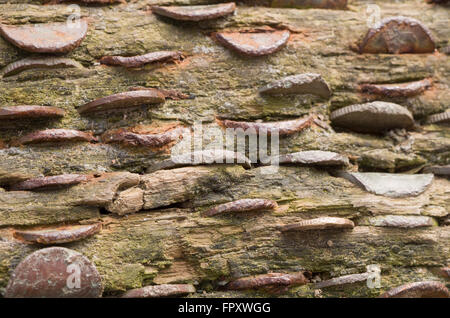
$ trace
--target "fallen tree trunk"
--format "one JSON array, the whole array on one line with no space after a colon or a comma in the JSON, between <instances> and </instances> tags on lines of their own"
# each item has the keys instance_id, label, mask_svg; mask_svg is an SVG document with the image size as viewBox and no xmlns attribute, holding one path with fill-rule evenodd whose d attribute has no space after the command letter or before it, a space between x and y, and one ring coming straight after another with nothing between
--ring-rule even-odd
<instances>
[{"instance_id":1,"label":"fallen tree trunk","mask_svg":"<svg viewBox=\"0 0 450 318\"><path fill-rule=\"evenodd\" d=\"M13 236L14 230L73 224L103 223L99 234L63 246L82 253L96 265L105 287L104 295L120 295L127 290L153 284L193 283L198 291L190 297L289 295L295 297L340 296L347 297L376 296L393 287L414 281L433 280L448 282L439 270L450 263L449 239L450 184L448 177L436 175L425 191L416 196L393 198L373 194L342 178L334 177L330 168L292 165L276 167L254 165L214 164L159 170L173 150L192 140L173 141L161 147L143 147L102 142L102 134L121 128L132 128L142 133L164 132L178 126L195 127L202 120L204 130L222 131L215 117L248 122L259 120L274 122L299 118L310 113L315 119L311 127L280 139L279 154L318 149L337 152L350 158L350 171L400 173L417 173L429 165L450 165L450 131L448 125L426 124L427 116L448 110L450 69L447 56L443 52L450 38L448 7L412 0L399 2L377 1L382 17L402 15L418 19L429 28L436 40L437 52L430 54L359 54L354 49L357 41L367 33L366 1L348 1L348 8L336 10L237 6L237 13L229 17L195 23L175 21L152 14L146 0L107 6L81 6L81 14L89 23L87 36L76 50L64 56L81 63L83 67L52 69L29 69L1 79L0 106L29 105L56 106L66 111L61 120L3 120L0 125L0 290L5 288L15 267L24 257L43 246L22 242ZM411 131L396 130L380 134L361 134L331 126L329 112L350 105L374 100L393 102L406 107L414 117L417 126ZM243 57L221 46L214 38L216 31L290 30L291 34L286 47L274 54L263 57ZM80 106L102 97L130 90L135 87L169 89L184 98L166 99L165 103L129 111L85 116L76 111ZM6 24L64 22L71 13L66 4L47 5L0 1L0 21ZM261 96L257 90L283 77L300 73L320 73L333 92L329 99L314 95ZM239 278L274 272L291 273L306 272L309 284L284 288L229 291L226 284ZM99 141L85 142L49 143L15 146L15 141L30 132L59 128L92 131ZM99 64L103 56L134 56L162 50L182 52L184 59L175 63L148 64L137 70ZM31 178L69 173L90 174L94 179L69 187L39 191L11 191L13 184ZM201 214L219 204L247 198L273 199L279 205L274 211L255 211L208 217ZM406 83L430 78L432 85L414 96L374 96L361 91L362 84ZM300 232L279 230L284 226L319 217L340 217L352 220L355 228ZM0 37L0 68L30 55ZM364 280L368 265L381 266L381 288L368 288ZM343 285L315 288L318 282L351 274L361 274L354 280L344 280ZM203 136L203 145L223 145L212 134ZM172 1L150 1L151 5L168 5ZM183 1L183 4L201 4L209 1Z\"/></svg>"}]
</instances>

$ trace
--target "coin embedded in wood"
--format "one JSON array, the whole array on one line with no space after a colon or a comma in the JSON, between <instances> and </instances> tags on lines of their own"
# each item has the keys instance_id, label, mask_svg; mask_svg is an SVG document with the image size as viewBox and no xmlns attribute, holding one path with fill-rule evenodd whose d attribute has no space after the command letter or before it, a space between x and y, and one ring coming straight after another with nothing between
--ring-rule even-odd
<instances>
[{"instance_id":1,"label":"coin embedded in wood","mask_svg":"<svg viewBox=\"0 0 450 318\"><path fill-rule=\"evenodd\" d=\"M5 295L6 298L86 298L101 297L103 289L100 275L94 265L84 256L78 252L70 249L59 247L52 247L39 250L29 255L19 263L12 275L6 288Z\"/></svg>"}]
</instances>

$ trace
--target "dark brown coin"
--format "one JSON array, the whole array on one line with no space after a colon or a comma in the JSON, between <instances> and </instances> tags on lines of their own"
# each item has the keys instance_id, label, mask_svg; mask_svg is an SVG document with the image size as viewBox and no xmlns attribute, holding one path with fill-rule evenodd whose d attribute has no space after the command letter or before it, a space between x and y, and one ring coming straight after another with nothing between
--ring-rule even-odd
<instances>
[{"instance_id":1,"label":"dark brown coin","mask_svg":"<svg viewBox=\"0 0 450 318\"><path fill-rule=\"evenodd\" d=\"M71 59L67 58L51 57L45 58L26 58L12 63L5 67L2 71L4 77L14 75L19 73L25 70L32 69L43 69L66 68L82 68L81 64Z\"/></svg>"},{"instance_id":2,"label":"dark brown coin","mask_svg":"<svg viewBox=\"0 0 450 318\"><path fill-rule=\"evenodd\" d=\"M66 129L49 129L41 131L34 132L18 139L17 144L34 144L48 142L54 142L77 141L85 141L89 142L96 141L96 139L91 132L84 132L76 130Z\"/></svg>"},{"instance_id":3,"label":"dark brown coin","mask_svg":"<svg viewBox=\"0 0 450 318\"><path fill-rule=\"evenodd\" d=\"M283 232L290 231L299 231L318 230L341 229L351 229L354 227L354 223L349 219L334 217L321 217L318 218L306 220L293 224L282 226L280 230Z\"/></svg>"},{"instance_id":4,"label":"dark brown coin","mask_svg":"<svg viewBox=\"0 0 450 318\"><path fill-rule=\"evenodd\" d=\"M91 180L94 177L91 175L67 174L63 174L63 175L40 177L26 180L16 184L12 185L11 190L31 190L52 188L56 188L74 185Z\"/></svg>"},{"instance_id":5,"label":"dark brown coin","mask_svg":"<svg viewBox=\"0 0 450 318\"><path fill-rule=\"evenodd\" d=\"M75 251L66 248L58 247L52 247L39 250L31 254L19 263L11 277L5 292L5 298L88 298L101 297L103 289L100 276L96 268L85 256Z\"/></svg>"},{"instance_id":6,"label":"dark brown coin","mask_svg":"<svg viewBox=\"0 0 450 318\"><path fill-rule=\"evenodd\" d=\"M411 128L414 124L414 120L412 114L405 108L399 105L393 103L381 102L377 101L371 103L352 105L337 110L331 113L330 118L333 124L337 126L347 128L356 132L377 133L397 128Z\"/></svg>"},{"instance_id":7,"label":"dark brown coin","mask_svg":"<svg viewBox=\"0 0 450 318\"><path fill-rule=\"evenodd\" d=\"M190 284L163 284L159 285L147 286L145 287L131 290L126 292L122 297L125 298L154 298L174 296L180 296L192 293L196 291L194 286Z\"/></svg>"},{"instance_id":8,"label":"dark brown coin","mask_svg":"<svg viewBox=\"0 0 450 318\"><path fill-rule=\"evenodd\" d=\"M127 57L121 56L105 56L100 59L100 63L108 65L121 66L132 68L140 67L144 65L149 63L162 62L172 61L181 59L183 53L174 51L160 51L156 52L152 52L147 54L136 56Z\"/></svg>"},{"instance_id":9,"label":"dark brown coin","mask_svg":"<svg viewBox=\"0 0 450 318\"><path fill-rule=\"evenodd\" d=\"M372 28L368 30L367 34L360 45L360 53L388 53L392 54L411 53L432 53L435 49L435 43L430 31L419 21L411 18L398 16L385 19Z\"/></svg>"},{"instance_id":10,"label":"dark brown coin","mask_svg":"<svg viewBox=\"0 0 450 318\"><path fill-rule=\"evenodd\" d=\"M12 106L4 107L0 108L0 119L9 119L30 118L45 118L64 117L64 110L59 108L46 106L24 105L19 106Z\"/></svg>"},{"instance_id":11,"label":"dark brown coin","mask_svg":"<svg viewBox=\"0 0 450 318\"><path fill-rule=\"evenodd\" d=\"M45 53L66 53L71 51L80 45L87 33L88 25L85 20L80 20L75 23L53 23L15 26L9 25L0 25L0 34L7 40L16 46L22 49L30 52Z\"/></svg>"},{"instance_id":12,"label":"dark brown coin","mask_svg":"<svg viewBox=\"0 0 450 318\"><path fill-rule=\"evenodd\" d=\"M91 113L101 111L114 110L135 107L141 105L148 104L163 103L165 99L164 95L156 89L149 89L145 90L138 90L125 92L112 95L95 100L80 107L78 110L80 114Z\"/></svg>"},{"instance_id":13,"label":"dark brown coin","mask_svg":"<svg viewBox=\"0 0 450 318\"><path fill-rule=\"evenodd\" d=\"M253 131L257 134L262 133L266 133L269 135L274 132L278 132L279 136L292 134L301 131L306 128L311 126L314 117L308 116L307 117L301 118L295 120L275 122L257 123L259 122L245 122L226 120L217 120L219 125L225 128L243 129L244 131L249 130Z\"/></svg>"},{"instance_id":14,"label":"dark brown coin","mask_svg":"<svg viewBox=\"0 0 450 318\"><path fill-rule=\"evenodd\" d=\"M258 33L242 32L231 32L217 33L215 36L218 41L225 46L241 54L254 57L266 55L276 52L285 46L290 38L290 31L274 31L272 32L262 32Z\"/></svg>"},{"instance_id":15,"label":"dark brown coin","mask_svg":"<svg viewBox=\"0 0 450 318\"><path fill-rule=\"evenodd\" d=\"M219 205L203 213L204 216L212 216L220 214L238 212L254 211L265 210L272 210L278 207L276 201L265 199L243 199Z\"/></svg>"},{"instance_id":16,"label":"dark brown coin","mask_svg":"<svg viewBox=\"0 0 450 318\"><path fill-rule=\"evenodd\" d=\"M267 286L282 286L297 285L301 285L305 284L309 282L302 272L290 274L282 273L271 273L265 274L249 277L241 278L231 282L226 285L227 289L232 290L241 290L254 289Z\"/></svg>"},{"instance_id":17,"label":"dark brown coin","mask_svg":"<svg viewBox=\"0 0 450 318\"><path fill-rule=\"evenodd\" d=\"M96 223L98 224L82 225L62 226L54 228L49 228L34 230L15 231L13 235L18 239L29 243L50 244L58 244L76 241L86 238L100 232L102 227L101 223Z\"/></svg>"},{"instance_id":18,"label":"dark brown coin","mask_svg":"<svg viewBox=\"0 0 450 318\"><path fill-rule=\"evenodd\" d=\"M214 19L228 15L234 12L236 6L234 2L217 4L207 5L185 6L170 6L166 7L156 6L152 7L152 11L157 14L171 18L176 20L189 21L200 21L205 20Z\"/></svg>"},{"instance_id":19,"label":"dark brown coin","mask_svg":"<svg viewBox=\"0 0 450 318\"><path fill-rule=\"evenodd\" d=\"M392 289L385 293L380 296L382 298L450 298L450 293L445 284L435 281L423 281L421 282L417 282L405 284Z\"/></svg>"},{"instance_id":20,"label":"dark brown coin","mask_svg":"<svg viewBox=\"0 0 450 318\"><path fill-rule=\"evenodd\" d=\"M363 84L360 88L363 93L373 94L376 95L390 97L408 97L420 94L427 89L431 87L431 80L425 78L424 80L406 83L388 84Z\"/></svg>"}]
</instances>

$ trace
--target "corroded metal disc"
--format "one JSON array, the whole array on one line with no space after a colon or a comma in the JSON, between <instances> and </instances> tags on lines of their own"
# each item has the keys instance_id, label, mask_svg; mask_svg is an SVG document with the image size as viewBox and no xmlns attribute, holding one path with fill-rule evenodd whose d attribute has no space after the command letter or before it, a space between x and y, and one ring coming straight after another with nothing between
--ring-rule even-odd
<instances>
[{"instance_id":1,"label":"corroded metal disc","mask_svg":"<svg viewBox=\"0 0 450 318\"><path fill-rule=\"evenodd\" d=\"M76 130L68 129L46 129L48 130L37 131L24 136L18 139L17 144L33 144L49 142L64 142L81 141L85 141L89 142L96 141L96 139L91 132L85 132Z\"/></svg>"},{"instance_id":2,"label":"corroded metal disc","mask_svg":"<svg viewBox=\"0 0 450 318\"><path fill-rule=\"evenodd\" d=\"M445 284L435 281L424 281L422 282L417 282L405 284L392 289L385 293L380 296L382 298L450 298L450 293Z\"/></svg>"},{"instance_id":3,"label":"corroded metal disc","mask_svg":"<svg viewBox=\"0 0 450 318\"><path fill-rule=\"evenodd\" d=\"M364 84L360 87L362 92L365 93L372 94L380 96L393 97L406 97L418 95L427 89L431 87L431 80L425 78L424 80L405 83L387 84Z\"/></svg>"},{"instance_id":4,"label":"corroded metal disc","mask_svg":"<svg viewBox=\"0 0 450 318\"><path fill-rule=\"evenodd\" d=\"M349 162L348 158L335 152L315 150L308 151L304 151L280 155L278 160L279 164L295 164L302 165L325 166L348 166Z\"/></svg>"},{"instance_id":5,"label":"corroded metal disc","mask_svg":"<svg viewBox=\"0 0 450 318\"><path fill-rule=\"evenodd\" d=\"M259 92L263 94L277 95L288 94L310 94L319 96L323 98L329 98L331 95L331 91L327 83L323 79L320 74L310 73L305 73L286 77L272 83L261 89Z\"/></svg>"},{"instance_id":6,"label":"corroded metal disc","mask_svg":"<svg viewBox=\"0 0 450 318\"><path fill-rule=\"evenodd\" d=\"M202 214L205 216L212 216L220 214L236 212L254 211L261 210L272 210L278 207L277 202L272 200L266 199L242 199L231 202L225 203L212 208Z\"/></svg>"},{"instance_id":7,"label":"corroded metal disc","mask_svg":"<svg viewBox=\"0 0 450 318\"><path fill-rule=\"evenodd\" d=\"M447 111L440 113L432 115L430 115L427 119L427 123L432 124L449 124L450 122L450 110L447 110Z\"/></svg>"},{"instance_id":8,"label":"corroded metal disc","mask_svg":"<svg viewBox=\"0 0 450 318\"><path fill-rule=\"evenodd\" d=\"M29 243L50 244L58 244L76 241L86 238L100 232L102 226L100 222L95 224L64 226L34 230L16 230L13 235L18 239Z\"/></svg>"},{"instance_id":9,"label":"corroded metal disc","mask_svg":"<svg viewBox=\"0 0 450 318\"><path fill-rule=\"evenodd\" d=\"M89 181L93 177L90 175L68 174L62 174L64 175L49 176L45 177L41 177L29 179L13 185L10 190L30 190L50 188L55 188L73 185Z\"/></svg>"},{"instance_id":10,"label":"corroded metal disc","mask_svg":"<svg viewBox=\"0 0 450 318\"><path fill-rule=\"evenodd\" d=\"M0 108L0 119L9 119L30 118L45 118L64 117L64 110L59 108L47 106L25 105L21 105L19 106L12 106L4 107Z\"/></svg>"},{"instance_id":11,"label":"corroded metal disc","mask_svg":"<svg viewBox=\"0 0 450 318\"><path fill-rule=\"evenodd\" d=\"M291 224L286 225L281 227L281 232L292 231L302 231L317 230L340 229L353 229L354 225L353 221L344 218L332 217L319 217L321 218L316 218L302 221L297 223Z\"/></svg>"},{"instance_id":12,"label":"corroded metal disc","mask_svg":"<svg viewBox=\"0 0 450 318\"><path fill-rule=\"evenodd\" d=\"M156 51L158 52L153 52L142 55L126 57L124 56L105 56L100 59L101 64L117 66L122 66L132 68L140 67L148 63L163 62L170 60L176 60L181 58L182 54L181 52L171 51Z\"/></svg>"},{"instance_id":13,"label":"corroded metal disc","mask_svg":"<svg viewBox=\"0 0 450 318\"><path fill-rule=\"evenodd\" d=\"M176 20L189 21L199 21L213 19L225 16L230 14L234 12L236 6L234 2L217 4L207 5L185 6L169 6L165 7L161 6L156 6L152 7L152 11L157 14L171 18Z\"/></svg>"},{"instance_id":14,"label":"corroded metal disc","mask_svg":"<svg viewBox=\"0 0 450 318\"><path fill-rule=\"evenodd\" d=\"M150 89L146 90L138 90L125 92L112 95L95 100L84 105L79 108L78 111L81 114L103 111L120 109L134 107L141 105L148 104L163 103L165 99L164 95L156 89Z\"/></svg>"},{"instance_id":15,"label":"corroded metal disc","mask_svg":"<svg viewBox=\"0 0 450 318\"><path fill-rule=\"evenodd\" d=\"M31 57L29 58L25 58L21 60L12 63L6 66L2 71L3 77L14 75L26 70L31 69L43 69L66 68L82 68L81 64L73 60L68 58L52 57L47 57L39 58Z\"/></svg>"},{"instance_id":16,"label":"corroded metal disc","mask_svg":"<svg viewBox=\"0 0 450 318\"><path fill-rule=\"evenodd\" d=\"M332 112L330 118L333 124L337 126L347 128L356 132L377 133L397 128L411 128L414 124L414 120L412 114L405 107L392 103L376 101L371 103L351 105Z\"/></svg>"},{"instance_id":17,"label":"corroded metal disc","mask_svg":"<svg viewBox=\"0 0 450 318\"><path fill-rule=\"evenodd\" d=\"M433 174L406 174L384 173L373 173L369 172L365 173L361 173L340 171L335 173L338 176L346 179L359 186L369 192L379 195L391 197L398 197L417 196L426 190L432 182L434 177Z\"/></svg>"},{"instance_id":18,"label":"corroded metal disc","mask_svg":"<svg viewBox=\"0 0 450 318\"><path fill-rule=\"evenodd\" d=\"M435 43L430 31L419 21L414 19L398 16L384 19L368 31L360 46L360 53L388 53L392 54L411 53L432 53L435 49Z\"/></svg>"},{"instance_id":19,"label":"corroded metal disc","mask_svg":"<svg viewBox=\"0 0 450 318\"><path fill-rule=\"evenodd\" d=\"M66 248L58 247L52 247L39 250L26 257L15 269L11 277L5 292L5 297L10 298L84 298L101 297L103 289L100 275L94 265L83 255L75 251Z\"/></svg>"},{"instance_id":20,"label":"corroded metal disc","mask_svg":"<svg viewBox=\"0 0 450 318\"><path fill-rule=\"evenodd\" d=\"M89 26L85 20L80 20L76 23L53 23L15 26L9 25L0 25L0 34L7 40L16 46L22 49L30 52L45 53L67 53L78 47L86 35Z\"/></svg>"},{"instance_id":21,"label":"corroded metal disc","mask_svg":"<svg viewBox=\"0 0 450 318\"><path fill-rule=\"evenodd\" d=\"M275 31L273 32L262 32L258 33L242 32L225 32L216 34L216 39L225 46L241 54L249 56L261 56L271 54L278 51L286 45L290 36L290 31Z\"/></svg>"}]
</instances>

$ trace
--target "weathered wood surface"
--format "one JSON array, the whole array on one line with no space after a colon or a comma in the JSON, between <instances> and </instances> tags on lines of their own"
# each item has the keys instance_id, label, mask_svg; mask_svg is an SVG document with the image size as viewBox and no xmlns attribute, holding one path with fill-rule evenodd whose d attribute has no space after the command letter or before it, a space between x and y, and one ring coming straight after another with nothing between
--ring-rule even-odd
<instances>
[{"instance_id":1,"label":"weathered wood surface","mask_svg":"<svg viewBox=\"0 0 450 318\"><path fill-rule=\"evenodd\" d=\"M435 36L438 51L432 54L359 54L350 48L367 32L366 0L349 1L349 10L329 10L238 6L236 14L223 19L192 23L177 22L153 15L148 9L151 4L200 4L214 1L163 1L151 0L104 6L81 6L81 15L89 20L88 34L79 47L65 56L82 64L84 68L29 70L0 80L0 106L27 105L46 105L63 108L66 114L61 120L35 121L4 121L0 123L0 290L6 286L12 271L23 258L41 246L22 243L12 237L13 230L53 224L103 222L103 232L84 240L63 245L84 254L97 266L105 286L105 295L120 295L126 290L151 284L193 283L200 292L192 296L263 296L268 291L232 292L222 290L225 283L238 278L270 272L310 271L316 281L366 271L367 264L381 265L381 289L370 289L363 283L322 289L322 296L377 296L396 285L423 280L445 280L438 271L450 263L449 241L450 180L436 176L431 186L416 198L388 198L367 193L344 179L332 177L325 169L304 167L280 167L275 175L261 173L271 167L256 167L247 170L237 165L216 165L180 168L149 173L155 165L170 157L170 148L148 149L110 144L76 142L54 145L48 144L7 147L10 142L32 131L50 128L62 128L92 131L98 136L109 130L140 125L142 129L155 130L179 124L190 126L199 121L212 128L219 128L214 116L243 121L273 121L293 119L309 114L319 116L324 123L280 140L280 153L320 149L349 155L352 171L417 172L425 165L448 165L450 161L450 127L443 125L423 125L426 116L447 110L450 97L450 65L448 55L439 52L450 44L449 7L427 4L422 0L376 1L383 17L402 15L421 20ZM379 136L335 130L329 126L329 111L374 99L360 93L357 87L364 83L397 83L432 78L432 87L419 95L405 98L376 98L406 106L420 125L413 131L394 131ZM95 99L125 91L137 86L170 89L193 95L194 99L167 100L163 105L107 115L79 116L78 107ZM250 58L238 56L215 42L211 36L215 31L263 28L290 29L292 38L284 49L268 57ZM43 6L37 1L0 1L0 22L11 24L65 21L71 13L67 4ZM320 73L334 92L329 101L310 95L259 96L258 89L285 76L309 72ZM32 177L64 173L95 173L97 177L91 182L52 191L8 191L10 184ZM98 60L105 55L133 56L161 50L182 51L186 58L176 64L148 65L138 70L100 65ZM243 198L263 198L275 200L279 206L276 210L206 218L200 214L215 205ZM353 230L281 233L278 227L321 216L349 217L356 225ZM387 215L428 216L432 221L428 227L402 228L375 226L371 219ZM0 38L0 68L30 55ZM279 291L275 294L310 298L318 295L311 284ZM121 211L131 206L143 209L127 216L119 216L109 211ZM120 196L126 189L137 189L142 195Z\"/></svg>"}]
</instances>

